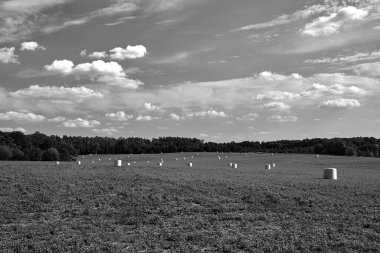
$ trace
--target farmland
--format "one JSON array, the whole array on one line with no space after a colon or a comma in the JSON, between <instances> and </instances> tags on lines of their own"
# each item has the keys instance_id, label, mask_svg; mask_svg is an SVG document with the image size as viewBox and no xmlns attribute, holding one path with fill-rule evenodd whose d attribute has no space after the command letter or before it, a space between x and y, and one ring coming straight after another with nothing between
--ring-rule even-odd
<instances>
[{"instance_id":1,"label":"farmland","mask_svg":"<svg viewBox=\"0 0 380 253\"><path fill-rule=\"evenodd\" d=\"M58 165L53 162L0 162L0 252L227 252L377 252L380 247L380 158L321 156L317 158L311 155L259 154L220 154L220 161L215 153L178 153L151 155L122 155L123 167L113 167L113 160L121 156L79 156L82 165L63 161ZM338 181L322 179L322 169L329 167L338 168ZM270 171L263 168L266 163L276 163L276 167ZM229 167L228 162L238 163L237 169ZM156 166L162 157L164 161L163 167ZM188 161L194 163L192 168L187 166ZM132 166L126 166L126 162L130 162Z\"/></svg>"}]
</instances>

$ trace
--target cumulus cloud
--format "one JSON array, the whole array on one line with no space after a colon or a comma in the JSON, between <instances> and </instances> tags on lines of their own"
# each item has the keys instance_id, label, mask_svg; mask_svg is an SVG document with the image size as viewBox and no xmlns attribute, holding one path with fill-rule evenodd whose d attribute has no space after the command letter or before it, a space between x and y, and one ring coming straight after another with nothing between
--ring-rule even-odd
<instances>
[{"instance_id":1,"label":"cumulus cloud","mask_svg":"<svg viewBox=\"0 0 380 253\"><path fill-rule=\"evenodd\" d=\"M33 85L28 88L9 93L11 97L33 97L38 98L61 99L69 99L76 98L74 99L96 98L102 98L105 96L101 93L85 87L71 87L71 88L60 86L61 87L53 86L45 86Z\"/></svg>"},{"instance_id":2,"label":"cumulus cloud","mask_svg":"<svg viewBox=\"0 0 380 253\"><path fill-rule=\"evenodd\" d=\"M88 55L88 57L93 58L100 59L105 58L109 55L104 51L100 51L102 52L94 52Z\"/></svg>"},{"instance_id":3,"label":"cumulus cloud","mask_svg":"<svg viewBox=\"0 0 380 253\"><path fill-rule=\"evenodd\" d=\"M325 16L317 18L313 22L306 24L304 28L301 32L302 34L311 36L315 37L324 36L328 36L333 34L338 33L342 26L348 23L362 20L368 15L368 11L363 9L359 9L353 6L347 6L340 9L337 13L333 13L329 16Z\"/></svg>"},{"instance_id":4,"label":"cumulus cloud","mask_svg":"<svg viewBox=\"0 0 380 253\"><path fill-rule=\"evenodd\" d=\"M365 90L355 86L345 86L340 84L336 84L330 85L329 86L316 83L315 82L312 86L305 91L300 94L304 97L319 97L331 95L341 95L360 96L364 96L368 94L369 93Z\"/></svg>"},{"instance_id":5,"label":"cumulus cloud","mask_svg":"<svg viewBox=\"0 0 380 253\"><path fill-rule=\"evenodd\" d=\"M46 50L46 48L40 45L37 42L31 41L27 42L22 42L21 45L20 50L22 51L26 50L31 51L42 50Z\"/></svg>"},{"instance_id":6,"label":"cumulus cloud","mask_svg":"<svg viewBox=\"0 0 380 253\"><path fill-rule=\"evenodd\" d=\"M357 74L361 75L365 75L375 77L380 76L380 62L372 62L370 63L364 63L355 65L347 68L352 70Z\"/></svg>"},{"instance_id":7,"label":"cumulus cloud","mask_svg":"<svg viewBox=\"0 0 380 253\"><path fill-rule=\"evenodd\" d=\"M19 131L24 133L28 131L24 128L20 127L15 128L7 127L0 127L0 131L3 132L8 132Z\"/></svg>"},{"instance_id":8,"label":"cumulus cloud","mask_svg":"<svg viewBox=\"0 0 380 253\"><path fill-rule=\"evenodd\" d=\"M282 81L292 79L299 80L303 78L300 74L296 73L294 73L289 76L273 73L269 71L264 71L260 73L255 75L257 77L260 79L264 80L273 81Z\"/></svg>"},{"instance_id":9,"label":"cumulus cloud","mask_svg":"<svg viewBox=\"0 0 380 253\"><path fill-rule=\"evenodd\" d=\"M85 120L80 118L76 118L78 119L68 120L62 123L62 126L66 128L93 128L101 124L99 121L95 120Z\"/></svg>"},{"instance_id":10,"label":"cumulus cloud","mask_svg":"<svg viewBox=\"0 0 380 253\"><path fill-rule=\"evenodd\" d=\"M119 111L115 113L106 113L105 116L110 119L114 121L127 121L133 118L134 117L133 115L129 115L122 111Z\"/></svg>"},{"instance_id":11,"label":"cumulus cloud","mask_svg":"<svg viewBox=\"0 0 380 253\"><path fill-rule=\"evenodd\" d=\"M85 76L89 78L93 81L105 83L116 86L127 88L135 89L139 87L143 83L138 80L133 80L128 78L122 67L119 63L115 62L105 62L101 60L94 61L90 63L82 63L75 66L74 63L68 60L55 60L52 64L44 66L46 70L50 71L64 75L75 75L79 77Z\"/></svg>"},{"instance_id":12,"label":"cumulus cloud","mask_svg":"<svg viewBox=\"0 0 380 253\"><path fill-rule=\"evenodd\" d=\"M290 108L290 106L282 102L269 102L271 103L264 104L263 107L264 109L273 111L276 110L280 111L283 110L289 110Z\"/></svg>"},{"instance_id":13,"label":"cumulus cloud","mask_svg":"<svg viewBox=\"0 0 380 253\"><path fill-rule=\"evenodd\" d=\"M205 118L226 118L228 117L226 113L222 111L219 112L214 110L211 110L207 111L203 111L190 113L186 116L190 118L196 117Z\"/></svg>"},{"instance_id":14,"label":"cumulus cloud","mask_svg":"<svg viewBox=\"0 0 380 253\"><path fill-rule=\"evenodd\" d=\"M142 45L138 45L134 46L129 45L124 49L120 47L117 47L108 51L110 51L110 58L115 60L119 60L132 59L140 58L144 57L147 53L147 51L146 47Z\"/></svg>"},{"instance_id":15,"label":"cumulus cloud","mask_svg":"<svg viewBox=\"0 0 380 253\"><path fill-rule=\"evenodd\" d=\"M144 108L149 111L157 111L161 109L157 106L155 105L154 105L151 103L144 103Z\"/></svg>"},{"instance_id":16,"label":"cumulus cloud","mask_svg":"<svg viewBox=\"0 0 380 253\"><path fill-rule=\"evenodd\" d=\"M300 94L288 92L282 91L269 91L262 94L258 94L256 97L257 100L291 100L295 99L300 98Z\"/></svg>"},{"instance_id":17,"label":"cumulus cloud","mask_svg":"<svg viewBox=\"0 0 380 253\"><path fill-rule=\"evenodd\" d=\"M361 105L359 101L355 99L348 99L340 98L342 99L328 100L322 103L321 107L332 108L353 108L360 107Z\"/></svg>"},{"instance_id":18,"label":"cumulus cloud","mask_svg":"<svg viewBox=\"0 0 380 253\"><path fill-rule=\"evenodd\" d=\"M5 63L19 63L18 58L18 56L14 54L15 48L13 47L9 47L11 48L3 47L5 48L0 48L0 62Z\"/></svg>"},{"instance_id":19,"label":"cumulus cloud","mask_svg":"<svg viewBox=\"0 0 380 253\"><path fill-rule=\"evenodd\" d=\"M275 122L294 122L298 120L298 117L296 116L287 116L277 115L273 115L268 118L268 121Z\"/></svg>"},{"instance_id":20,"label":"cumulus cloud","mask_svg":"<svg viewBox=\"0 0 380 253\"><path fill-rule=\"evenodd\" d=\"M237 117L236 119L239 121L254 121L260 117L259 114L255 113L251 113L241 116Z\"/></svg>"},{"instance_id":21,"label":"cumulus cloud","mask_svg":"<svg viewBox=\"0 0 380 253\"><path fill-rule=\"evenodd\" d=\"M7 121L11 120L18 121L37 122L41 122L46 120L46 118L44 116L35 114L33 113L23 113L12 111L11 111L4 113L0 113L0 120L7 120Z\"/></svg>"},{"instance_id":22,"label":"cumulus cloud","mask_svg":"<svg viewBox=\"0 0 380 253\"><path fill-rule=\"evenodd\" d=\"M160 117L155 117L147 115L149 116L144 116L140 115L135 119L138 121L149 121L161 119Z\"/></svg>"},{"instance_id":23,"label":"cumulus cloud","mask_svg":"<svg viewBox=\"0 0 380 253\"><path fill-rule=\"evenodd\" d=\"M174 120L179 121L183 119L184 118L174 113L171 113L170 116L170 118Z\"/></svg>"}]
</instances>

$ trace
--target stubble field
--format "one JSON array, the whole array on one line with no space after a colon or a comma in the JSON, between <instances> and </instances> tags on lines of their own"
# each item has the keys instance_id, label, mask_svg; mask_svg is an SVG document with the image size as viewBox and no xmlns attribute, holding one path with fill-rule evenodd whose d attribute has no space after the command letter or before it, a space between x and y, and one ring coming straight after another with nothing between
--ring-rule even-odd
<instances>
[{"instance_id":1,"label":"stubble field","mask_svg":"<svg viewBox=\"0 0 380 253\"><path fill-rule=\"evenodd\" d=\"M174 154L123 156L123 167L113 167L113 161L117 156L78 156L83 164L43 162L0 162L0 252L380 252L380 159L372 158L321 156L317 158L311 155L251 154L180 153ZM338 168L338 181L322 179L322 170L328 167ZM270 171L263 168L266 163L276 163L276 167ZM229 162L238 163L238 169L228 167ZM164 161L163 167L156 166L162 157ZM194 167L186 166L191 161ZM126 162L130 162L132 166L126 166Z\"/></svg>"}]
</instances>

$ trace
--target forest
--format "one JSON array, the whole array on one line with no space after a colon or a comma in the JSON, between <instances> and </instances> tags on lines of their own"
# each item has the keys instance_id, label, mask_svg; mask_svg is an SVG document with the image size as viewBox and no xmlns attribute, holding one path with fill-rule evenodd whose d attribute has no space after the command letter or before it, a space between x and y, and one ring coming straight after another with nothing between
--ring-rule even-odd
<instances>
[{"instance_id":1,"label":"forest","mask_svg":"<svg viewBox=\"0 0 380 253\"><path fill-rule=\"evenodd\" d=\"M32 134L25 134L19 131L9 132L0 132L0 160L18 160L41 161L73 161L77 155L100 154L146 154L165 153L188 152L245 152L288 153L311 154L321 154L343 156L356 156L379 157L379 148L380 140L372 137L334 138L330 139L324 138L318 138L298 140L282 140L266 142L250 141L221 143L207 142L196 138L174 137L162 137L150 139L131 137L125 138L66 136L46 135L37 131Z\"/></svg>"}]
</instances>

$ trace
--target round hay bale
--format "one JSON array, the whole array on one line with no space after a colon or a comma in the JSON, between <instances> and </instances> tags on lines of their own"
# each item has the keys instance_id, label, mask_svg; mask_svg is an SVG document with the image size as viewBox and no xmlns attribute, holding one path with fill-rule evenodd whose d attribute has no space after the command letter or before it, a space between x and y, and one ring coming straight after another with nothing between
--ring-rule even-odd
<instances>
[{"instance_id":1,"label":"round hay bale","mask_svg":"<svg viewBox=\"0 0 380 253\"><path fill-rule=\"evenodd\" d=\"M61 163L58 161L56 161L56 164L59 165Z\"/></svg>"},{"instance_id":2,"label":"round hay bale","mask_svg":"<svg viewBox=\"0 0 380 253\"><path fill-rule=\"evenodd\" d=\"M271 168L271 164L266 164L265 167L266 170L270 170Z\"/></svg>"},{"instance_id":3,"label":"round hay bale","mask_svg":"<svg viewBox=\"0 0 380 253\"><path fill-rule=\"evenodd\" d=\"M159 166L160 167L164 166L163 165L163 163L160 162L156 164Z\"/></svg>"},{"instance_id":4,"label":"round hay bale","mask_svg":"<svg viewBox=\"0 0 380 253\"><path fill-rule=\"evenodd\" d=\"M272 163L270 164L272 168L275 168L276 166L276 164L274 163Z\"/></svg>"},{"instance_id":5,"label":"round hay bale","mask_svg":"<svg viewBox=\"0 0 380 253\"><path fill-rule=\"evenodd\" d=\"M323 178L326 179L337 180L337 169L335 168L325 168L323 171Z\"/></svg>"},{"instance_id":6,"label":"round hay bale","mask_svg":"<svg viewBox=\"0 0 380 253\"><path fill-rule=\"evenodd\" d=\"M238 163L237 165L236 163L231 166L236 169L237 169L238 165Z\"/></svg>"},{"instance_id":7,"label":"round hay bale","mask_svg":"<svg viewBox=\"0 0 380 253\"><path fill-rule=\"evenodd\" d=\"M228 162L229 167L232 167L233 165L234 164L230 162L229 164Z\"/></svg>"},{"instance_id":8,"label":"round hay bale","mask_svg":"<svg viewBox=\"0 0 380 253\"><path fill-rule=\"evenodd\" d=\"M194 165L192 163L188 163L188 167L192 167Z\"/></svg>"},{"instance_id":9,"label":"round hay bale","mask_svg":"<svg viewBox=\"0 0 380 253\"><path fill-rule=\"evenodd\" d=\"M81 161L77 161L77 163L76 161L77 165L81 165Z\"/></svg>"}]
</instances>

